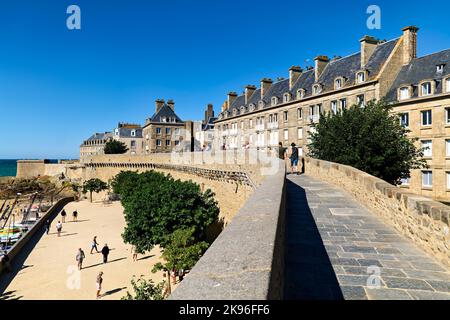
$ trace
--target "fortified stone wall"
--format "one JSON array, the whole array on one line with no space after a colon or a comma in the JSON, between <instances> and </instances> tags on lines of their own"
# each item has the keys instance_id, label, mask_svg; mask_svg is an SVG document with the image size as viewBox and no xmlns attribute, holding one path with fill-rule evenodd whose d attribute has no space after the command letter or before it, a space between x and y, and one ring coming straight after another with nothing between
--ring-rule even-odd
<instances>
[{"instance_id":1,"label":"fortified stone wall","mask_svg":"<svg viewBox=\"0 0 450 320\"><path fill-rule=\"evenodd\" d=\"M46 164L45 160L18 160L17 163L17 170L16 177L19 178L30 178L45 174L45 168Z\"/></svg>"},{"instance_id":2,"label":"fortified stone wall","mask_svg":"<svg viewBox=\"0 0 450 320\"><path fill-rule=\"evenodd\" d=\"M440 262L448 267L450 266L450 240L449 229L450 207L425 197L414 194L390 184L380 179L349 166L308 158L304 158L305 168L305 174L333 184L351 194L361 203L380 216L402 234L413 241L420 247L432 255Z\"/></svg>"}]
</instances>

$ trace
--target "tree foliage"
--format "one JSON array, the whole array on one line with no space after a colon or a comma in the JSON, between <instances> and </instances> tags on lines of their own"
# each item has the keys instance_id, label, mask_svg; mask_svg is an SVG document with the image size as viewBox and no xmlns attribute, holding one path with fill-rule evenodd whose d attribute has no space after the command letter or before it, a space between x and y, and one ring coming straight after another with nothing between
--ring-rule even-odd
<instances>
[{"instance_id":1,"label":"tree foliage","mask_svg":"<svg viewBox=\"0 0 450 320\"><path fill-rule=\"evenodd\" d=\"M161 270L167 271L172 270L190 270L192 268L209 246L207 242L202 241L196 242L194 235L194 227L189 229L180 229L167 236L166 247L164 247L162 257L165 261L165 263L156 263L152 271L155 272Z\"/></svg>"},{"instance_id":2,"label":"tree foliage","mask_svg":"<svg viewBox=\"0 0 450 320\"><path fill-rule=\"evenodd\" d=\"M98 193L104 190L107 190L108 188L108 184L97 178L93 178L95 179L91 179L84 182L83 187L83 193L85 193L89 192L90 194L90 200L92 203L92 194L93 192Z\"/></svg>"},{"instance_id":3,"label":"tree foliage","mask_svg":"<svg viewBox=\"0 0 450 320\"><path fill-rule=\"evenodd\" d=\"M410 170L426 167L426 163L423 159L423 149L415 146L416 139L407 137L408 130L402 126L397 115L391 113L392 107L383 100L377 102L371 101L365 107L353 106L349 109L341 111L334 115L330 113L321 115L319 123L315 127L315 132L311 132L311 142L308 146L309 150L309 156L324 160L351 166L375 176L393 184L399 184L401 179L409 177Z\"/></svg>"},{"instance_id":4,"label":"tree foliage","mask_svg":"<svg viewBox=\"0 0 450 320\"><path fill-rule=\"evenodd\" d=\"M136 246L137 252L142 253L151 249L158 244L165 248L170 242L170 235L179 229L192 229L192 235L196 242L204 240L206 236L206 229L218 218L219 210L213 194L209 189L202 194L199 186L191 181L174 180L171 176L153 171L139 173L127 171L119 173L112 182L114 192L120 194L125 216L126 226L122 236L125 242Z\"/></svg>"},{"instance_id":5,"label":"tree foliage","mask_svg":"<svg viewBox=\"0 0 450 320\"><path fill-rule=\"evenodd\" d=\"M122 142L114 139L110 139L112 140L107 141L104 148L104 153L107 154L123 154L127 152L128 151L128 147Z\"/></svg>"},{"instance_id":6,"label":"tree foliage","mask_svg":"<svg viewBox=\"0 0 450 320\"><path fill-rule=\"evenodd\" d=\"M135 277L132 278L131 283L134 293L134 295L127 291L126 296L122 297L122 300L163 300L163 296L164 282L159 282L161 283L156 284L150 279L148 281L141 277L135 281Z\"/></svg>"}]
</instances>

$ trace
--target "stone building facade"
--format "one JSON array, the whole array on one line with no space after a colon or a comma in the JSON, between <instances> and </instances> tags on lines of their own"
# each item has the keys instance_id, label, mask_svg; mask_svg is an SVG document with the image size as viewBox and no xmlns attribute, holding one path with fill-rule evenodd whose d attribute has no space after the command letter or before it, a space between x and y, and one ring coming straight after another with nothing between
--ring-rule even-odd
<instances>
[{"instance_id":1,"label":"stone building facade","mask_svg":"<svg viewBox=\"0 0 450 320\"><path fill-rule=\"evenodd\" d=\"M110 132L106 132L102 133L95 133L81 144L80 147L80 158L91 156L104 154L104 149L106 142L113 138L112 133Z\"/></svg>"},{"instance_id":2,"label":"stone building facade","mask_svg":"<svg viewBox=\"0 0 450 320\"><path fill-rule=\"evenodd\" d=\"M293 142L298 145L300 154L306 154L309 135L318 121L320 113L329 112L335 113L354 104L363 106L367 101L386 98L394 104L394 112L399 114L401 121L407 121L411 136L419 138L418 146L430 147L425 153L430 169L413 171L409 180L405 180L403 187L410 188L413 192L450 202L450 108L450 51L448 50L423 57L417 58L417 41L418 27L409 26L402 29L403 33L400 37L389 41L381 41L365 35L360 41L360 51L349 56L330 59L321 55L315 58L315 66L304 70L296 65L289 69L289 78L275 81L266 78L262 79L259 88L249 84L241 96L234 92L230 92L215 123L215 143L229 149L251 147L261 149L273 149L280 141L286 146Z\"/></svg>"},{"instance_id":3,"label":"stone building facade","mask_svg":"<svg viewBox=\"0 0 450 320\"><path fill-rule=\"evenodd\" d=\"M196 150L197 151L204 150L202 151L212 150L212 145L214 141L214 122L218 119L214 115L214 110L212 104L208 104L205 110L204 115L204 119L200 122L194 122L194 128L195 140L199 143L200 149Z\"/></svg>"}]
</instances>

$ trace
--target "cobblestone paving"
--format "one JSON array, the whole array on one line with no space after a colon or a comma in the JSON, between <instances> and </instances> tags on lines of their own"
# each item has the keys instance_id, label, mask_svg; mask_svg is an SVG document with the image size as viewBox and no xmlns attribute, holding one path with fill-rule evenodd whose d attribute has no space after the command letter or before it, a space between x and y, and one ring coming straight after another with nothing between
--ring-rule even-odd
<instances>
[{"instance_id":1,"label":"cobblestone paving","mask_svg":"<svg viewBox=\"0 0 450 320\"><path fill-rule=\"evenodd\" d=\"M287 175L286 266L285 295L286 299L373 299L380 300L443 299L450 300L450 272L437 263L432 257L422 251L411 242L399 234L375 215L354 201L350 195L335 187L304 175L298 176Z\"/></svg>"}]
</instances>

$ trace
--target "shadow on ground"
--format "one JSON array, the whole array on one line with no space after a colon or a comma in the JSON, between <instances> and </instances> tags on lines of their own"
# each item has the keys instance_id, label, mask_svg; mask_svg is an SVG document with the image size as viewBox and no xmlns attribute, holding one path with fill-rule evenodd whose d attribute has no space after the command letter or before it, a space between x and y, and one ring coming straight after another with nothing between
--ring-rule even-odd
<instances>
[{"instance_id":1,"label":"shadow on ground","mask_svg":"<svg viewBox=\"0 0 450 320\"><path fill-rule=\"evenodd\" d=\"M337 279L310 208L305 190L288 179L287 178L286 183L287 192L286 221L285 274L285 299L298 300L343 300L343 296Z\"/></svg>"}]
</instances>

